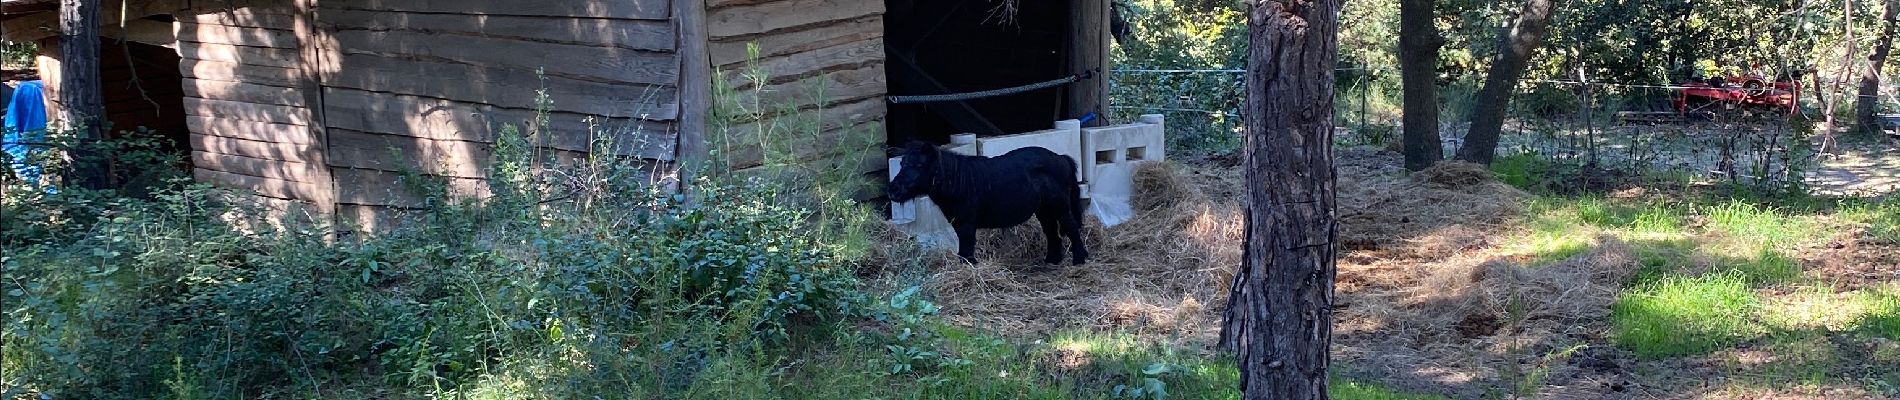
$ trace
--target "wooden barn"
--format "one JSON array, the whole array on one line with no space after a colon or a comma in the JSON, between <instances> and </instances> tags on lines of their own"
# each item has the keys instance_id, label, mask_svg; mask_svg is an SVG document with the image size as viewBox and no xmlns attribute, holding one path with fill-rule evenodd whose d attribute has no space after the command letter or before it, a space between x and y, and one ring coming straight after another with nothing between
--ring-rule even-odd
<instances>
[{"instance_id":1,"label":"wooden barn","mask_svg":"<svg viewBox=\"0 0 1900 400\"><path fill-rule=\"evenodd\" d=\"M707 120L715 86L730 86L823 115L823 129L836 135L883 135L876 145L918 139L945 143L952 134L1002 135L1050 128L1055 121L1081 118L1093 125L1105 123L1110 0L102 0L99 64L108 117L118 129L143 125L174 136L189 153L192 171L199 180L252 190L283 206L308 205L310 214L368 223L381 211L415 206L417 201L397 184L400 170L448 178L456 193L480 197L488 150L502 124L521 124L533 118L538 90L546 89L552 133L540 139L548 152L582 155L596 139L611 138L616 154L653 160L664 166L704 157L711 132ZM59 0L0 0L5 41L40 43L39 70L54 99L60 88ZM864 172L882 174L882 150L810 146L808 158L863 157ZM1052 82L1044 87L991 97L952 100L908 97L981 91ZM732 75L752 61L748 46L757 45L756 66L772 77L762 89ZM758 156L730 160L739 169L757 165ZM823 97L799 96L815 88Z\"/></svg>"}]
</instances>

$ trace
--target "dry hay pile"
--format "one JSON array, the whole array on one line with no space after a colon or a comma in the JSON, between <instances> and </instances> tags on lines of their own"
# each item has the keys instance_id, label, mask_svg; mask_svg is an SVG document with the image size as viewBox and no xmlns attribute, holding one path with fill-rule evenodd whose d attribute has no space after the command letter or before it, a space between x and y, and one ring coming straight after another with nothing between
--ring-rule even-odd
<instances>
[{"instance_id":1,"label":"dry hay pile","mask_svg":"<svg viewBox=\"0 0 1900 400\"><path fill-rule=\"evenodd\" d=\"M1157 333L1202 345L1212 341L1232 273L1240 261L1243 228L1240 203L1246 185L1236 162L1219 158L1184 162L1182 166L1153 163L1136 172L1135 219L1108 230L1095 223L1084 233L1093 257L1087 266L1065 266L1053 272L1030 272L1040 264L1044 245L1039 226L1032 223L1008 230L979 232L978 265L956 263L947 255L929 257L930 285L951 321L1026 336L1081 327ZM1405 177L1396 154L1359 149L1343 149L1338 153L1341 229L1346 259L1341 262L1340 293L1349 294L1363 290L1395 292L1418 280L1409 264L1486 246L1486 233L1515 215L1525 194L1491 180L1481 167L1451 164L1413 176L1434 176L1420 181Z\"/></svg>"},{"instance_id":2,"label":"dry hay pile","mask_svg":"<svg viewBox=\"0 0 1900 400\"><path fill-rule=\"evenodd\" d=\"M1130 201L1138 216L1109 230L1092 220L1083 234L1092 258L1086 266L1063 266L1051 272L1030 272L1042 264L1044 241L1039 224L1030 223L1007 230L979 231L978 265L949 262L934 265L928 286L935 291L947 317L954 322L1020 335L1034 335L1075 327L1123 328L1139 332L1186 336L1210 335L1215 313L1233 266L1239 262L1240 219L1238 206L1230 199L1212 198L1207 193L1242 187L1237 171L1210 173L1193 170L1184 173L1168 163L1149 163L1138 170L1135 178L1139 193Z\"/></svg>"},{"instance_id":3,"label":"dry hay pile","mask_svg":"<svg viewBox=\"0 0 1900 400\"><path fill-rule=\"evenodd\" d=\"M1615 293L1639 264L1627 246L1610 239L1570 259L1533 268L1516 265L1493 244L1513 231L1528 195L1493 179L1482 166L1450 162L1407 176L1396 153L1342 148L1337 154L1341 256L1336 288L1335 357L1349 365L1386 367L1358 372L1417 390L1448 392L1453 382L1494 380L1501 362L1532 362L1549 347L1598 337ZM1201 347L1214 343L1231 275L1241 257L1243 174L1232 160L1215 158L1146 166L1137 172L1136 219L1107 230L1094 223L1085 233L1093 259L1083 267L1065 266L1051 272L1031 272L1042 263L1043 240L1037 224L980 233L977 265L961 264L945 253L928 257L929 284L950 321L1030 338L1065 329L1127 330L1145 338ZM1553 383L1579 375L1564 368L1553 372Z\"/></svg>"}]
</instances>

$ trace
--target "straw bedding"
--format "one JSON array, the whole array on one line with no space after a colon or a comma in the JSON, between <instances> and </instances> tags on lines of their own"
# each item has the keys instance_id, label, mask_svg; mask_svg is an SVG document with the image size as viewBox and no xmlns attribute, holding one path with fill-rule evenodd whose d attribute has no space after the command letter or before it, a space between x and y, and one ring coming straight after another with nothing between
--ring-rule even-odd
<instances>
[{"instance_id":1,"label":"straw bedding","mask_svg":"<svg viewBox=\"0 0 1900 400\"><path fill-rule=\"evenodd\" d=\"M1628 247L1607 238L1593 250L1554 264L1528 268L1514 264L1493 245L1510 232L1528 195L1496 180L1480 165L1450 162L1407 175L1397 153L1357 148L1337 151L1340 257L1336 281L1335 358L1356 365L1405 366L1405 374L1440 371L1422 383L1494 378L1492 369L1473 366L1504 361L1517 351L1599 331L1618 286L1626 281L1638 263ZM1028 338L1074 329L1129 331L1147 340L1208 349L1215 340L1230 279L1241 258L1244 175L1235 159L1216 157L1145 165L1136 174L1135 218L1109 230L1092 221L1084 234L1095 258L1088 266L1064 266L1053 272L1029 272L1040 263L1043 245L1038 224L979 233L978 266L935 255L924 258L925 282L951 322ZM1390 380L1401 373L1372 371Z\"/></svg>"}]
</instances>

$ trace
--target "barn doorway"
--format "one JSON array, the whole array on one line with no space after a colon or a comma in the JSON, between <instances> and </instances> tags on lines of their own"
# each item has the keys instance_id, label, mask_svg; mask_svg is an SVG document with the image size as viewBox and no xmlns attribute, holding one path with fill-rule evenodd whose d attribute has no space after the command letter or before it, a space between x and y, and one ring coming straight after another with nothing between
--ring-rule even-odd
<instances>
[{"instance_id":1,"label":"barn doorway","mask_svg":"<svg viewBox=\"0 0 1900 400\"><path fill-rule=\"evenodd\" d=\"M100 55L101 92L111 129L107 133L108 138L148 138L158 140L163 150L175 154L189 156L189 132L184 105L183 79L180 67L182 59L175 49L144 43L101 38Z\"/></svg>"},{"instance_id":2,"label":"barn doorway","mask_svg":"<svg viewBox=\"0 0 1900 400\"><path fill-rule=\"evenodd\" d=\"M891 96L927 95L974 92L1046 82L1074 75L1070 62L1073 11L1076 1L978 0L885 0L887 11L885 24L888 86ZM1068 113L1067 86L1056 86L1006 95L959 101L890 104L886 123L889 143L896 146L913 139L946 144L950 135L968 133L988 136L1028 132L1050 128L1054 121L1082 117Z\"/></svg>"}]
</instances>

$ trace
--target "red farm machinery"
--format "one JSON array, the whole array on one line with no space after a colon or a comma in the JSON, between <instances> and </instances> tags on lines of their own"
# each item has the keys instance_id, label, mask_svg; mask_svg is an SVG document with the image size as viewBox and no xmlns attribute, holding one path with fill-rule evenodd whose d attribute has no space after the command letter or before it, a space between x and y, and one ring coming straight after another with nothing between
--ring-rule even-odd
<instances>
[{"instance_id":1,"label":"red farm machinery","mask_svg":"<svg viewBox=\"0 0 1900 400\"><path fill-rule=\"evenodd\" d=\"M1713 119L1717 117L1732 118L1753 116L1792 115L1799 113L1798 102L1802 89L1799 79L1800 74L1796 73L1773 78L1760 74L1735 74L1719 77L1694 79L1665 87L1669 89L1669 111L1651 112L1618 112L1618 118L1628 121L1650 121L1654 122L1690 119Z\"/></svg>"}]
</instances>

